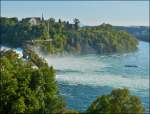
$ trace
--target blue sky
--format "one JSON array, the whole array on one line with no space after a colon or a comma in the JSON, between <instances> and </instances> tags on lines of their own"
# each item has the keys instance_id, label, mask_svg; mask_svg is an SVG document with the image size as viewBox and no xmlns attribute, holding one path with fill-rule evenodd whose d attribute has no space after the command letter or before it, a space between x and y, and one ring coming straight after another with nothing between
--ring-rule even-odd
<instances>
[{"instance_id":1,"label":"blue sky","mask_svg":"<svg viewBox=\"0 0 150 114\"><path fill-rule=\"evenodd\" d=\"M2 1L1 4L1 16L12 17L17 17L20 19L26 17L41 17L43 11L43 14L46 19L50 17L52 17L56 19L56 20L60 18L63 20L67 20L71 22L74 18L78 18L82 24L87 25L97 25L103 23L103 22L108 23L114 25L122 25L126 26L135 25L144 25L148 26L149 24L149 1Z\"/></svg>"}]
</instances>

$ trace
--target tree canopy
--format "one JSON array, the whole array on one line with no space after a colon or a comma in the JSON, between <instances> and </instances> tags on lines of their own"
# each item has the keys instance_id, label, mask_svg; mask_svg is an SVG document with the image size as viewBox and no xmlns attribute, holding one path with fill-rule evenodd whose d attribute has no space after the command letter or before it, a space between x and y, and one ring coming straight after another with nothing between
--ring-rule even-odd
<instances>
[{"instance_id":1,"label":"tree canopy","mask_svg":"<svg viewBox=\"0 0 150 114\"><path fill-rule=\"evenodd\" d=\"M138 41L131 35L127 32L114 29L111 25L107 24L103 24L98 26L80 27L79 25L80 21L79 20L75 18L74 20L74 24L70 23L67 21L61 21L61 19L57 22L56 23L55 19L51 18L47 20L43 20L35 19L37 23L32 25L28 18L20 21L19 22L17 18L8 18L0 17L1 21L0 25L1 29L1 35L0 39L2 45L8 45L14 47L22 46L22 47L32 42L32 45L40 46L43 51L44 52L53 54L56 53L61 53L65 52L72 53L93 53L91 52L100 53L116 53L128 52L133 51L137 49Z\"/></svg>"},{"instance_id":2,"label":"tree canopy","mask_svg":"<svg viewBox=\"0 0 150 114\"><path fill-rule=\"evenodd\" d=\"M139 98L139 97L131 95L128 89L113 89L111 93L107 95L103 95L97 98L89 107L86 112L86 113L91 114L144 114L144 109Z\"/></svg>"},{"instance_id":3,"label":"tree canopy","mask_svg":"<svg viewBox=\"0 0 150 114\"><path fill-rule=\"evenodd\" d=\"M23 113L52 113L50 114L60 113L64 110L65 106L65 103L63 99L59 96L58 91L57 85L55 79L55 72L53 68L54 67L49 67L45 64L36 66L36 63L29 60L29 61L24 62L23 60L18 58L18 55L14 52L10 50L10 51L5 52L1 52L0 63L0 69L1 67L0 74L0 83L1 87L0 92L0 103L1 101L0 109L0 113L2 114ZM34 61L36 60L35 58Z\"/></svg>"}]
</instances>

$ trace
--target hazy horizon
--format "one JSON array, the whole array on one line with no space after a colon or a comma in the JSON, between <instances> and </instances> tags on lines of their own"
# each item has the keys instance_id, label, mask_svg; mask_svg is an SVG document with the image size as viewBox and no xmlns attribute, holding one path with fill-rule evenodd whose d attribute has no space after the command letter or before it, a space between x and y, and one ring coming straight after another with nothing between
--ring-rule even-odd
<instances>
[{"instance_id":1,"label":"hazy horizon","mask_svg":"<svg viewBox=\"0 0 150 114\"><path fill-rule=\"evenodd\" d=\"M81 25L85 25L92 26L99 25L103 23L107 23L116 26L149 26L149 1L1 1L1 16L4 17L17 17L20 21L22 18L31 17L41 17L43 12L44 19L53 18L57 21L59 18L64 21L68 21L72 23L74 18L78 18L80 20L81 24Z\"/></svg>"},{"instance_id":2,"label":"hazy horizon","mask_svg":"<svg viewBox=\"0 0 150 114\"><path fill-rule=\"evenodd\" d=\"M149 27L150 25L113 25L113 24L111 24L112 26L139 27L139 26ZM100 23L96 25L85 25L85 24L80 23L81 28L82 26L97 26L100 25L104 23L106 24L110 24L110 23L105 23L105 22ZM39 16L34 16L34 17L23 17L23 18L18 18L18 17L7 17L5 16L6 18L18 18L19 21L21 21L22 19L24 19L24 18L34 18ZM54 18L57 23L59 21ZM67 21L67 20L63 20L63 21ZM1 17L4 17L4 16L1 16ZM50 17L50 18L53 18L53 17ZM75 19L73 18L72 20ZM72 24L73 22L71 22ZM61 18L60 18L61 19ZM46 19L45 20L46 20ZM70 21L69 21L70 22Z\"/></svg>"}]
</instances>

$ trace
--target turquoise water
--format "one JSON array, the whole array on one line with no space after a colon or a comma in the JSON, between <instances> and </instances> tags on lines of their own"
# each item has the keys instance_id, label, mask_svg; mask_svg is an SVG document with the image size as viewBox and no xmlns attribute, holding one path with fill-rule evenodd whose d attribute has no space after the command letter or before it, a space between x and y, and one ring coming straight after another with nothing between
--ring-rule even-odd
<instances>
[{"instance_id":1,"label":"turquoise water","mask_svg":"<svg viewBox=\"0 0 150 114\"><path fill-rule=\"evenodd\" d=\"M117 88L121 88L125 87L131 90L131 94L136 95L140 97L142 102L146 109L145 113L146 112L149 112L149 57L149 43L144 42L140 42L137 51L133 53L124 54L102 55L93 54L76 56L72 55L60 56L44 56L40 53L37 51L38 54L42 56L48 61L49 65L53 65L56 70L56 79L58 83L59 87L60 93L64 97L67 102L67 107L71 109L76 109L80 111L85 111L87 108L97 96L110 93L112 89ZM22 49L20 48L15 49L15 51L20 55L18 56L22 57ZM3 50L3 48L7 49L6 47L2 47Z\"/></svg>"},{"instance_id":2,"label":"turquoise water","mask_svg":"<svg viewBox=\"0 0 150 114\"><path fill-rule=\"evenodd\" d=\"M119 55L118 54L108 55L100 55L94 54L75 56L71 55L63 56L56 56L46 57L47 62L48 60L49 65L53 65L56 70L57 70L56 75L56 79L58 83L60 91L60 94L63 95L66 100L68 105L67 107L71 109L76 109L82 111L86 110L87 108L93 100L95 100L97 96L104 94L110 93L113 88L121 88L125 87L131 90L131 94L139 96L141 98L142 102L146 109L146 112L148 112L149 102L149 43L144 42L140 42L139 45L138 51L131 53Z\"/></svg>"}]
</instances>

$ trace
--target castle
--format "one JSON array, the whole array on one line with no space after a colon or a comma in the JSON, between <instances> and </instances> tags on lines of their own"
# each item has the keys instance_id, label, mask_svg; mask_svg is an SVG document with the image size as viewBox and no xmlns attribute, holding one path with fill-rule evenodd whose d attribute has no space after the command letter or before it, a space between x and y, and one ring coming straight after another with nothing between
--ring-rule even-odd
<instances>
[{"instance_id":1,"label":"castle","mask_svg":"<svg viewBox=\"0 0 150 114\"><path fill-rule=\"evenodd\" d=\"M32 17L24 18L23 17L22 22L27 22L31 25L38 25L42 22L44 21L43 13L42 12L42 17L41 18L39 17Z\"/></svg>"}]
</instances>

